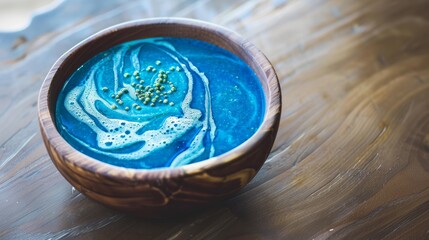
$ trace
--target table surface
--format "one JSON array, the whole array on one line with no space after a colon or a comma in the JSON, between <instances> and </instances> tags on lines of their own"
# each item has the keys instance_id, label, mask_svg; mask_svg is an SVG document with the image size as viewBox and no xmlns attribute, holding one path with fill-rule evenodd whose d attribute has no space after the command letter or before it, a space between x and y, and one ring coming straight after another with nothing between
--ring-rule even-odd
<instances>
[{"instance_id":1,"label":"table surface","mask_svg":"<svg viewBox=\"0 0 429 240\"><path fill-rule=\"evenodd\" d=\"M425 0L269 0L225 0L131 1L109 0L102 1L67 0L51 11L35 16L30 26L22 31L0 34L0 239L60 239L64 238L95 239L336 239L429 239L429 1ZM272 62L278 73L282 89L283 105L280 129L271 154L261 170L252 182L233 198L196 214L162 221L154 221L135 218L110 209L90 200L72 188L51 163L41 139L37 121L37 95L45 75L59 56L81 40L108 26L129 20L158 16L174 16L196 18L223 25L236 31L258 46Z\"/></svg>"}]
</instances>

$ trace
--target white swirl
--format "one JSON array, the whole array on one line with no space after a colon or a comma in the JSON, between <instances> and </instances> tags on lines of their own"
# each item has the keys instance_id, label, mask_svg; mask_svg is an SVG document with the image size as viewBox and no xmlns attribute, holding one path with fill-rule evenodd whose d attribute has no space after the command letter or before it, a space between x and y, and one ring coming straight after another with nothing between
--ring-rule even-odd
<instances>
[{"instance_id":1,"label":"white swirl","mask_svg":"<svg viewBox=\"0 0 429 240\"><path fill-rule=\"evenodd\" d=\"M97 108L97 104L101 105L104 109L108 109L111 104L98 93L96 83L98 70L103 64L107 64L107 59L103 58L91 67L90 72L84 84L75 87L66 94L64 107L73 117L90 128L96 135L96 141L97 148L91 147L84 141L70 134L70 136L83 145L88 147L94 152L121 160L141 160L152 152L166 147L179 139L192 130L197 129L197 133L194 137L189 147L182 152L172 161L171 166L178 166L190 163L206 151L203 140L209 132L210 146L209 157L213 156L215 151L213 141L215 137L216 127L211 108L211 99L208 79L189 59L181 55L170 43L148 39L140 42L152 44L172 58L183 70L187 79L187 91L180 107L183 113L182 117L168 116L158 129L138 132L148 124L159 114L154 111L143 113L130 120L119 118L108 118ZM201 80L204 86L204 105L205 111L191 108L194 79L192 73L196 74ZM122 47L113 57L113 64L114 78L112 84L116 92L119 87L118 80L124 66L124 57L127 49ZM131 63L136 70L140 70L141 64L138 57L141 47L131 51ZM120 152L116 150L124 149L140 142L143 146L130 152ZM124 81L123 86L128 89L131 97L135 96L134 88ZM130 115L125 110L117 109L118 114Z\"/></svg>"}]
</instances>

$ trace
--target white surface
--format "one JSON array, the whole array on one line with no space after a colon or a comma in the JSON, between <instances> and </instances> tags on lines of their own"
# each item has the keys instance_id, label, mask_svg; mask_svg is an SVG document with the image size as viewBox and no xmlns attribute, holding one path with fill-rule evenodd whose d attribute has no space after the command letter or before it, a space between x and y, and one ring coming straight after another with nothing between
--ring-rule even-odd
<instances>
[{"instance_id":1,"label":"white surface","mask_svg":"<svg viewBox=\"0 0 429 240\"><path fill-rule=\"evenodd\" d=\"M0 31L16 31L25 28L28 24L34 12L42 10L50 5L55 4L56 0L0 0Z\"/></svg>"}]
</instances>

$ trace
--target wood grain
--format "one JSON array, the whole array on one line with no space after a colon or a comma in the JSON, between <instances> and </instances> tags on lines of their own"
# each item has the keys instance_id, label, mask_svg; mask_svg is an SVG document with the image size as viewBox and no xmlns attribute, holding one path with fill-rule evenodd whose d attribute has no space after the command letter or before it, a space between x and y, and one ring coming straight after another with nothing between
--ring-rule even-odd
<instances>
[{"instance_id":1,"label":"wood grain","mask_svg":"<svg viewBox=\"0 0 429 240\"><path fill-rule=\"evenodd\" d=\"M427 239L429 235L429 24L429 2L425 0L361 0L239 1L176 1L172 2L148 1L130 1L122 5L117 1L104 1L103 5L94 6L83 1L67 1L54 12L36 19L31 27L21 32L0 34L0 108L3 112L0 116L0 239L45 239L49 238L110 239L124 238L137 239L406 239ZM271 155L253 181L232 199L197 214L188 215L181 219L160 222L140 220L108 209L90 200L71 188L50 162L38 132L36 108L37 93L46 74L56 59L69 48L98 30L123 21L152 16L169 16L190 17L210 21L233 29L246 37L265 53L274 65L281 81L283 106L279 132Z\"/></svg>"}]
</instances>

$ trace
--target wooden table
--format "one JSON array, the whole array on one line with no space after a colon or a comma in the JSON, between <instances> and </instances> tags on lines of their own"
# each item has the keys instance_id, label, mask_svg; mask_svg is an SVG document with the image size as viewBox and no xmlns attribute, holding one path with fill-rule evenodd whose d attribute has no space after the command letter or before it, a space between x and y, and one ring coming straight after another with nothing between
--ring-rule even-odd
<instances>
[{"instance_id":1,"label":"wooden table","mask_svg":"<svg viewBox=\"0 0 429 240\"><path fill-rule=\"evenodd\" d=\"M429 1L425 0L287 0L170 1L68 0L53 10L36 16L28 28L19 32L0 34L0 239L56 239L67 238L90 239L379 239L429 239ZM157 16L175 16L196 18L220 24L235 30L249 39L263 51L276 67L281 83L283 98L283 109L280 129L271 155L254 180L235 197L197 214L163 221L143 220L116 212L84 197L61 176L49 159L39 133L36 113L38 92L45 75L58 57L73 45L97 31L114 24L129 20Z\"/></svg>"}]
</instances>

